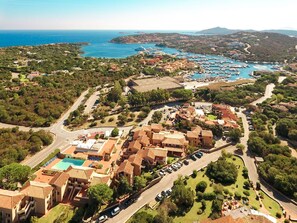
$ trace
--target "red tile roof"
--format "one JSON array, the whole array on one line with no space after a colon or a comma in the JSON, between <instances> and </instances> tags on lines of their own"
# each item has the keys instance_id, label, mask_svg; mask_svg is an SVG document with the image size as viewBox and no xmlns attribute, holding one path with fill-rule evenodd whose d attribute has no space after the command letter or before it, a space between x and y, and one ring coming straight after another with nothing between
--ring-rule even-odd
<instances>
[{"instance_id":1,"label":"red tile roof","mask_svg":"<svg viewBox=\"0 0 297 223\"><path fill-rule=\"evenodd\" d=\"M11 191L0 189L0 208L8 209L12 209L23 199L25 195L17 191Z\"/></svg>"}]
</instances>

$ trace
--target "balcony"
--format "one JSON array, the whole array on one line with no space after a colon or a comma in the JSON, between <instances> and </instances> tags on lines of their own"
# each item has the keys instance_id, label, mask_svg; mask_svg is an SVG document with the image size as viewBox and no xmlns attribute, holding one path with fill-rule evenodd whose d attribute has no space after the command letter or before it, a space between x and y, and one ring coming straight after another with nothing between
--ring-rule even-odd
<instances>
[{"instance_id":1,"label":"balcony","mask_svg":"<svg viewBox=\"0 0 297 223\"><path fill-rule=\"evenodd\" d=\"M23 220L27 219L31 212L35 210L35 201L31 200L33 201L26 202L26 204L18 213L20 220Z\"/></svg>"}]
</instances>

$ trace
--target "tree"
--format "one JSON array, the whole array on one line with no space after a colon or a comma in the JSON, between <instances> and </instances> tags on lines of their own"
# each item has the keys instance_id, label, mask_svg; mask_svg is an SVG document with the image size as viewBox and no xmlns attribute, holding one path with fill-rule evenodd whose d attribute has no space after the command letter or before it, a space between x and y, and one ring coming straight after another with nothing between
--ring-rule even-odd
<instances>
[{"instance_id":1,"label":"tree","mask_svg":"<svg viewBox=\"0 0 297 223\"><path fill-rule=\"evenodd\" d=\"M276 131L278 135L282 136L287 138L289 133L290 129L296 128L296 124L289 119L281 119L277 122L276 127Z\"/></svg>"},{"instance_id":2,"label":"tree","mask_svg":"<svg viewBox=\"0 0 297 223\"><path fill-rule=\"evenodd\" d=\"M162 112L160 111L155 111L153 115L152 116L152 121L151 119L152 123L159 123L161 121L162 117Z\"/></svg>"},{"instance_id":3,"label":"tree","mask_svg":"<svg viewBox=\"0 0 297 223\"><path fill-rule=\"evenodd\" d=\"M122 91L122 87L119 82L120 81L115 81L114 84L114 86L110 91L107 96L107 100L111 102L118 102L120 100Z\"/></svg>"},{"instance_id":4,"label":"tree","mask_svg":"<svg viewBox=\"0 0 297 223\"><path fill-rule=\"evenodd\" d=\"M182 100L188 100L192 99L193 95L192 90L184 89L179 89L175 90L171 93L172 97L184 99Z\"/></svg>"},{"instance_id":5,"label":"tree","mask_svg":"<svg viewBox=\"0 0 297 223\"><path fill-rule=\"evenodd\" d=\"M207 183L204 181L199 181L201 182L197 183L196 187L196 191L199 191L203 193L206 189L207 187Z\"/></svg>"},{"instance_id":6,"label":"tree","mask_svg":"<svg viewBox=\"0 0 297 223\"><path fill-rule=\"evenodd\" d=\"M288 134L288 138L294 141L297 141L297 130L295 129L291 129Z\"/></svg>"},{"instance_id":7,"label":"tree","mask_svg":"<svg viewBox=\"0 0 297 223\"><path fill-rule=\"evenodd\" d=\"M18 163L12 163L1 168L0 171L0 185L1 185L3 189L14 190L17 188L17 184L18 182L23 183L27 181L31 170L29 166L24 166Z\"/></svg>"},{"instance_id":8,"label":"tree","mask_svg":"<svg viewBox=\"0 0 297 223\"><path fill-rule=\"evenodd\" d=\"M146 186L147 181L145 177L143 176L135 176L134 179L134 188L137 192L138 191Z\"/></svg>"},{"instance_id":9,"label":"tree","mask_svg":"<svg viewBox=\"0 0 297 223\"><path fill-rule=\"evenodd\" d=\"M119 184L117 188L117 194L120 196L131 193L132 192L132 188L128 181L126 177L121 177L119 181Z\"/></svg>"},{"instance_id":10,"label":"tree","mask_svg":"<svg viewBox=\"0 0 297 223\"><path fill-rule=\"evenodd\" d=\"M232 141L236 143L239 142L241 136L241 132L240 129L234 128L236 129L231 129L227 135L230 139Z\"/></svg>"},{"instance_id":11,"label":"tree","mask_svg":"<svg viewBox=\"0 0 297 223\"><path fill-rule=\"evenodd\" d=\"M90 186L87 193L89 197L92 201L95 201L98 205L102 206L101 205L108 202L112 199L113 194L113 190L108 186L105 184L96 184L98 185Z\"/></svg>"},{"instance_id":12,"label":"tree","mask_svg":"<svg viewBox=\"0 0 297 223\"><path fill-rule=\"evenodd\" d=\"M235 183L237 178L238 172L237 168L236 168L235 164L228 162L223 158L221 157L217 160L219 161L209 163L207 167L206 173L210 178L215 180L221 183L226 184L230 184Z\"/></svg>"},{"instance_id":13,"label":"tree","mask_svg":"<svg viewBox=\"0 0 297 223\"><path fill-rule=\"evenodd\" d=\"M239 144L239 142L236 146L236 148L242 152L244 151L245 147L243 144Z\"/></svg>"},{"instance_id":14,"label":"tree","mask_svg":"<svg viewBox=\"0 0 297 223\"><path fill-rule=\"evenodd\" d=\"M177 179L179 180L176 180L172 190L171 200L176 204L179 209L180 212L183 213L188 212L193 205L194 201L194 192L190 189L192 188L187 188L181 179Z\"/></svg>"},{"instance_id":15,"label":"tree","mask_svg":"<svg viewBox=\"0 0 297 223\"><path fill-rule=\"evenodd\" d=\"M119 129L117 127L113 129L111 133L112 138L113 137L117 137L119 134Z\"/></svg>"}]
</instances>

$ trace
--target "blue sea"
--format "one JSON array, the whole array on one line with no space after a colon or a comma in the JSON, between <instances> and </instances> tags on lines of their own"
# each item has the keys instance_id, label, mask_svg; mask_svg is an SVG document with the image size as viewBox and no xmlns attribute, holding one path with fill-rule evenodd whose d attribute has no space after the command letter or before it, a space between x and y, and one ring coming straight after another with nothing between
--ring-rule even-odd
<instances>
[{"instance_id":1,"label":"blue sea","mask_svg":"<svg viewBox=\"0 0 297 223\"><path fill-rule=\"evenodd\" d=\"M125 35L132 35L142 32L134 31L107 31L99 30L81 31L77 30L65 31L57 30L45 31L6 31L2 30L0 33L0 47L19 46L30 46L55 43L69 43L86 42L90 44L82 47L83 56L90 57L117 58L124 58L136 54L135 49L141 46L147 48L155 48L155 44L116 44L108 42L113 38ZM248 64L248 67L238 69L239 73L228 77L229 80L234 80L238 78L250 78L249 74L255 70L273 70L273 65L268 64L262 65ZM203 55L210 61L225 61L226 66L235 64L239 65L243 63L226 58L208 55ZM195 60L200 63L205 63L205 59L202 59L199 54L183 54L182 56ZM212 77L226 74L220 74L216 68L211 65L208 68L208 77ZM157 50L170 54L179 54L178 50L170 48L161 48ZM193 32L165 31L144 31L147 32L176 32L193 35ZM192 79L197 79L205 77L205 74L197 74L199 73L193 75Z\"/></svg>"}]
</instances>

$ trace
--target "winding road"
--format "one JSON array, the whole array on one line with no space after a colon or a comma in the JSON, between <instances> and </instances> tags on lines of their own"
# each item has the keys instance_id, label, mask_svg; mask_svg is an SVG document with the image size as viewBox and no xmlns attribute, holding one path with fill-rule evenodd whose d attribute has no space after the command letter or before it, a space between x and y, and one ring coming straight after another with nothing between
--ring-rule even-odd
<instances>
[{"instance_id":1,"label":"winding road","mask_svg":"<svg viewBox=\"0 0 297 223\"><path fill-rule=\"evenodd\" d=\"M118 215L108 220L107 222L114 223L118 223L127 222L132 215L145 205L149 203L155 199L156 195L160 193L165 189L172 187L173 183L178 177L178 175L190 175L193 170L198 170L204 167L211 162L217 160L221 155L221 151L217 151L210 154L207 154L200 159L194 162L192 161L188 166L184 166L179 170L171 174L167 175L158 183L152 187L142 193L140 198L134 203L125 209L121 211ZM279 202L286 211L288 215L293 219L297 219L297 206L293 203L285 196L260 179L257 170L254 160L254 158L247 149L246 151L242 156L249 173L249 179L255 183L261 181L261 189L267 193L278 202ZM238 116L242 118L244 130L244 135L241 139L241 143L247 148L247 143L249 135L249 131L248 124L246 117L242 112L238 112ZM274 84L270 84L266 86L265 95L251 104L255 105L264 101L271 96L275 86ZM227 148L227 151L233 151L236 149L233 145ZM280 84L286 77L280 77L278 80Z\"/></svg>"},{"instance_id":2,"label":"winding road","mask_svg":"<svg viewBox=\"0 0 297 223\"><path fill-rule=\"evenodd\" d=\"M260 182L261 184L261 189L266 193L272 197L281 204L281 205L286 211L288 215L289 216L293 219L297 219L297 205L291 202L291 200L277 190L272 187L267 183L261 179L259 177L256 166L254 160L254 156L246 149L245 153L242 156L243 159L246 167L247 167L249 173L249 177L255 186L256 182ZM247 149L247 142L249 138L249 132L250 134L248 122L245 113L244 115L242 111L237 113L237 114L242 120L244 131L244 135L241 139L241 144L243 144ZM252 103L250 104L256 105L263 102L267 99L271 97L275 86L274 84L270 84L266 86L266 90L264 96L260 98ZM279 76L278 82L281 83L286 77L281 76L280 78Z\"/></svg>"},{"instance_id":3,"label":"winding road","mask_svg":"<svg viewBox=\"0 0 297 223\"><path fill-rule=\"evenodd\" d=\"M144 205L155 199L155 196L163 190L171 187L174 181L180 174L185 175L190 175L194 169L195 170L202 168L212 161L216 161L221 154L221 151L218 151L208 154L194 162L192 160L188 166L184 166L179 170L169 175L167 175L157 184L142 193L140 198L136 202L120 212L118 215L113 218L108 220L107 222L125 222ZM27 131L31 129L35 131L42 129L50 131L54 136L54 140L52 144L44 148L44 149L33 156L28 158L21 163L27 165L33 168L39 164L43 160L53 151L58 148L62 151L67 148L70 142L75 139L86 130L69 131L64 128L64 122L72 111L76 110L83 100L88 91L85 91L68 110L52 126L45 128L33 128L18 126L20 130ZM291 218L297 219L297 206L293 203L285 196L260 179L255 165L253 156L246 150L242 157L249 173L250 180L254 182L254 184L259 181L261 182L261 188L268 194L281 204ZM241 139L241 143L247 148L247 143L249 135L248 123L246 117L242 112L238 112L238 116L242 118L244 130L244 135ZM266 86L266 90L264 96L253 102L251 104L256 106L259 103L261 103L272 96L272 92L275 86L273 83ZM88 129L90 133L101 131L111 131L114 127L103 127ZM146 124L151 118L154 111L169 108L165 105L150 112L147 118L139 124ZM0 123L0 128L12 128L17 126L1 123ZM131 130L132 126L127 127L120 127L119 129L127 132ZM280 77L278 81L281 83L286 77ZM229 150L235 150L234 146L227 149Z\"/></svg>"}]
</instances>

